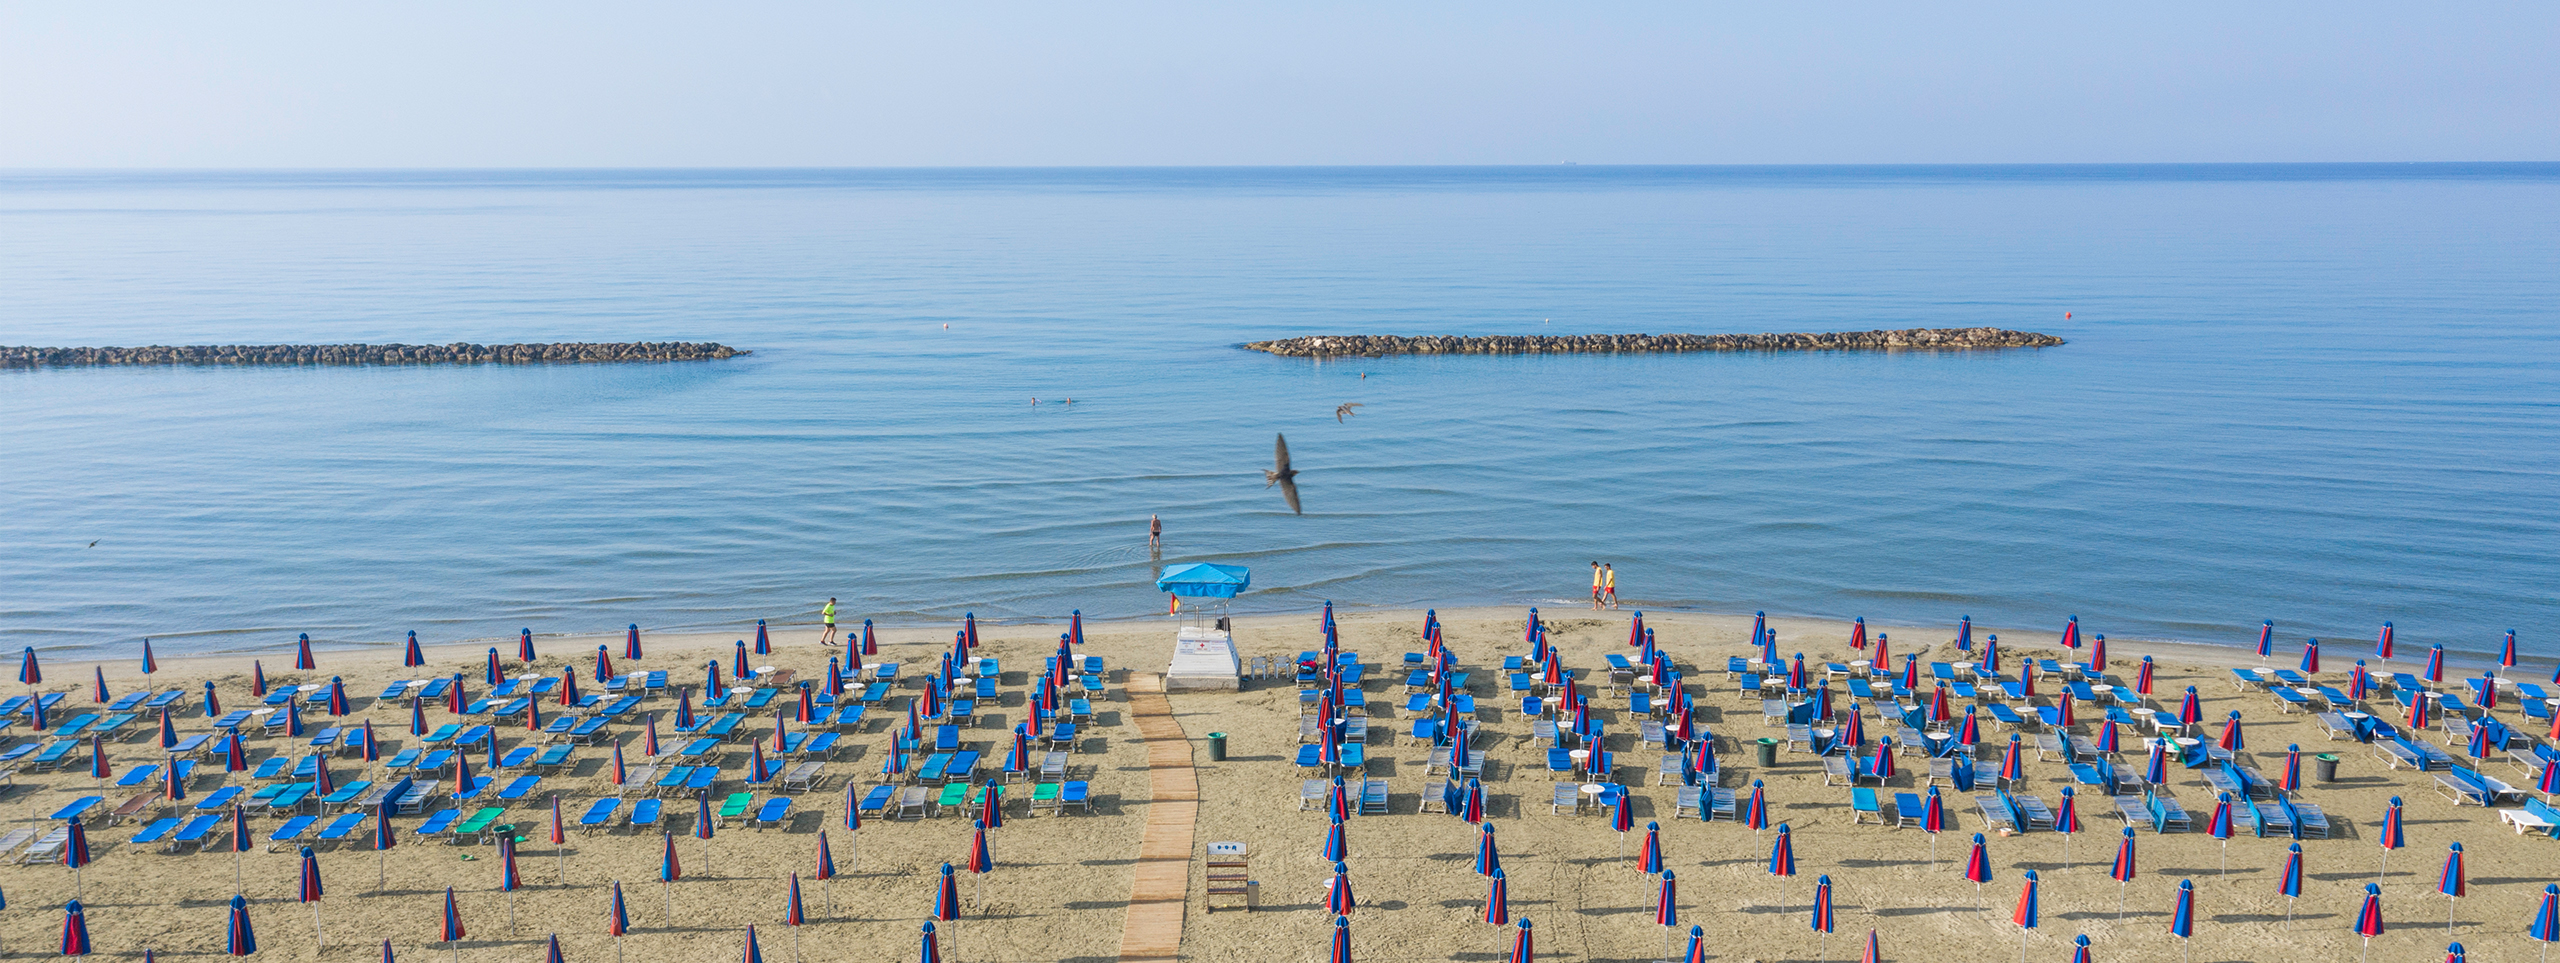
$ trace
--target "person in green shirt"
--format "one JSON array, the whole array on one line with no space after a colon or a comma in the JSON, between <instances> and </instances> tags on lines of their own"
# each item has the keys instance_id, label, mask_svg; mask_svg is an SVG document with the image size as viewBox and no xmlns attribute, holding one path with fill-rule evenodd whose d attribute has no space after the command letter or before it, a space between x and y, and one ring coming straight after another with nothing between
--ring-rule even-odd
<instances>
[{"instance_id":1,"label":"person in green shirt","mask_svg":"<svg viewBox=\"0 0 2560 963\"><path fill-rule=\"evenodd\" d=\"M822 608L821 613L823 626L822 645L829 646L836 646L836 600L831 596Z\"/></svg>"}]
</instances>

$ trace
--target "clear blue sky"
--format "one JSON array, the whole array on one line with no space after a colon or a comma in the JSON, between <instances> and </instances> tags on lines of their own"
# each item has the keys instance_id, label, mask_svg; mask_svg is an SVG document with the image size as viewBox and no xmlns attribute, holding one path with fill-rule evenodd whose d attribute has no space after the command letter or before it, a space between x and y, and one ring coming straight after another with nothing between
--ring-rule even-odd
<instances>
[{"instance_id":1,"label":"clear blue sky","mask_svg":"<svg viewBox=\"0 0 2560 963\"><path fill-rule=\"evenodd\" d=\"M2560 3L2220 3L2055 4L955 3L186 3L12 4L0 9L0 167L261 167L1748 163L2560 160Z\"/></svg>"}]
</instances>

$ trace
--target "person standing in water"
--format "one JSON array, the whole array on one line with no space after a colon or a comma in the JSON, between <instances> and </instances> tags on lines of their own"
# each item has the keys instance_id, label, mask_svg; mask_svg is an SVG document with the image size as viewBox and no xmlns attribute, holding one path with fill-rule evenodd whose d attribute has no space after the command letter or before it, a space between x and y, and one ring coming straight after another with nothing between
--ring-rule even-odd
<instances>
[{"instance_id":1,"label":"person standing in water","mask_svg":"<svg viewBox=\"0 0 2560 963\"><path fill-rule=\"evenodd\" d=\"M823 626L822 645L831 647L837 644L836 637L837 628L835 617L837 600L831 596L822 608L821 613Z\"/></svg>"},{"instance_id":2,"label":"person standing in water","mask_svg":"<svg viewBox=\"0 0 2560 963\"><path fill-rule=\"evenodd\" d=\"M1149 547L1151 552L1160 552L1161 544L1162 525L1159 516L1151 515L1150 523Z\"/></svg>"},{"instance_id":3,"label":"person standing in water","mask_svg":"<svg viewBox=\"0 0 2560 963\"><path fill-rule=\"evenodd\" d=\"M1617 596L1615 590L1613 564L1603 564L1603 588L1608 608L1614 610L1618 608Z\"/></svg>"}]
</instances>

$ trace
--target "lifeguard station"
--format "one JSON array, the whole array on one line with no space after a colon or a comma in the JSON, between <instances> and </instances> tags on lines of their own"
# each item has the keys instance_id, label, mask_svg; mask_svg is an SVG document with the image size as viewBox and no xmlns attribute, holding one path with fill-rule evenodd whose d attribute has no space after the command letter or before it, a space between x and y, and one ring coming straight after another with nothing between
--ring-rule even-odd
<instances>
[{"instance_id":1,"label":"lifeguard station","mask_svg":"<svg viewBox=\"0 0 2560 963\"><path fill-rule=\"evenodd\" d=\"M1250 572L1246 567L1203 563L1191 563L1165 567L1157 582L1157 589L1183 600L1183 617L1164 684L1167 691L1196 690L1240 690L1240 668L1227 618L1231 600L1250 585Z\"/></svg>"}]
</instances>

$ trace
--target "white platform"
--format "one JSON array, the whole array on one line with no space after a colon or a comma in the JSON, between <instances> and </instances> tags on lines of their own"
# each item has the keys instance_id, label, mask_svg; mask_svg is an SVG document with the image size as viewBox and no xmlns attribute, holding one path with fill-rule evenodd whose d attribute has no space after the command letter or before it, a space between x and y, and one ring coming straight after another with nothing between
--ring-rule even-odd
<instances>
[{"instance_id":1,"label":"white platform","mask_svg":"<svg viewBox=\"0 0 2560 963\"><path fill-rule=\"evenodd\" d=\"M1230 633L1213 629L1186 627L1179 632L1165 681L1167 691L1196 690L1236 691L1240 689L1241 664L1236 654Z\"/></svg>"}]
</instances>

